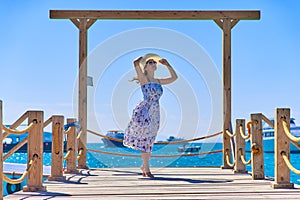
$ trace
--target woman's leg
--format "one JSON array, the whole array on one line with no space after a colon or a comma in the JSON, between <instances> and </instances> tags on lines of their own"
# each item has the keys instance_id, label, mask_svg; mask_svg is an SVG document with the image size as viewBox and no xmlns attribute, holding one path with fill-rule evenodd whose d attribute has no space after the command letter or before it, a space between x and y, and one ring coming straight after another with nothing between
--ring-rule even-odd
<instances>
[{"instance_id":1,"label":"woman's leg","mask_svg":"<svg viewBox=\"0 0 300 200\"><path fill-rule=\"evenodd\" d=\"M155 177L151 174L149 166L149 161L151 154L150 152L146 152L142 151L142 158L143 162L142 167L141 166L143 172L143 176L148 177Z\"/></svg>"}]
</instances>

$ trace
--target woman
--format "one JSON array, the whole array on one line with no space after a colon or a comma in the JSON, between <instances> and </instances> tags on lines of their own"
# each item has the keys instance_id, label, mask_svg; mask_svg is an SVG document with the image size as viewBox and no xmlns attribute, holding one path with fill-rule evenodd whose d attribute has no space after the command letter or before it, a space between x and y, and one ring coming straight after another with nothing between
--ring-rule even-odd
<instances>
[{"instance_id":1,"label":"woman","mask_svg":"<svg viewBox=\"0 0 300 200\"><path fill-rule=\"evenodd\" d=\"M137 80L141 87L144 99L143 101L139 103L133 111L132 117L125 131L124 141L124 145L131 148L142 151L142 157L143 163L141 167L143 177L148 177L152 178L155 177L151 174L149 166L149 160L151 155L153 144L155 140L159 127L160 120L159 99L163 92L162 85L169 84L173 82L177 79L177 74L169 63L166 59L162 59L159 55L155 54L147 54L138 58L134 61L134 65L137 75L133 80ZM154 75L155 72L159 63L167 67L170 73L170 77L166 78L155 78Z\"/></svg>"}]
</instances>

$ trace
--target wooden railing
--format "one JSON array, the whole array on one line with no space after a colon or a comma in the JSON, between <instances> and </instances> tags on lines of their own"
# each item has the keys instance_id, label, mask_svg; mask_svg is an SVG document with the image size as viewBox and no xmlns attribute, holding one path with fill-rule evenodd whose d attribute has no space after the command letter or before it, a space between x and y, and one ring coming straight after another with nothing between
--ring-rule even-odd
<instances>
[{"instance_id":1,"label":"wooden railing","mask_svg":"<svg viewBox=\"0 0 300 200\"><path fill-rule=\"evenodd\" d=\"M294 184L290 182L290 170L297 174L300 174L300 170L295 169L290 162L290 143L293 143L300 151L300 144L299 146L300 138L293 136L290 132L290 109L286 108L276 108L275 110L274 123L264 115L261 113L250 114L250 121L247 123L248 135L245 134L245 119L236 119L236 128L235 133L231 133L228 129L226 132L231 138L235 137L235 153L233 154L234 164L230 163L229 155L227 160L227 165L232 166L235 173L248 173L245 166L252 163L252 179L256 180L259 179L265 179L264 164L263 130L262 121L265 121L270 127L274 128L274 155L275 159L274 166L274 182L271 183L272 188L276 189L279 188L293 188ZM250 139L250 145L251 159L246 162L245 153L245 141ZM227 154L229 154L230 150L227 150Z\"/></svg>"},{"instance_id":2,"label":"wooden railing","mask_svg":"<svg viewBox=\"0 0 300 200\"><path fill-rule=\"evenodd\" d=\"M60 116L54 115L45 121L43 120L44 115L43 111L27 111L9 127L3 126L3 115L2 102L0 99L0 129L1 133L0 140L2 141L12 133L15 134L28 134L25 138L14 146L12 149L3 156L3 145L0 145L0 199L3 199L3 180L12 184L19 184L27 178L26 186L22 188L24 192L37 192L46 191L46 187L43 184L43 162L44 128L52 124L52 155L51 174L48 178L48 180L65 180L63 173L76 173L78 172L76 163L77 151L77 143L80 138L77 137L77 132L75 127L71 125L67 131L64 131L64 116ZM27 169L19 179L8 179L3 172L3 161L20 149L20 148L27 143ZM67 154L64 158L64 134L67 134ZM27 119L28 127L22 130L16 130L20 125L26 121ZM70 124L75 123L76 119L67 119L67 123ZM66 160L66 170L63 172L63 161Z\"/></svg>"},{"instance_id":3,"label":"wooden railing","mask_svg":"<svg viewBox=\"0 0 300 200\"><path fill-rule=\"evenodd\" d=\"M14 148L3 156L3 146L0 147L0 171L2 174L0 177L0 187L1 197L3 197L3 180L8 182L15 183L22 181L27 177L27 182L22 191L47 191L42 182L43 174L43 156L44 128L52 124L52 161L51 174L47 180L65 180L63 173L78 173L78 167L77 162L84 153L88 149L78 149L78 144L82 135L78 132L75 125L70 125L68 130L64 131L64 116L60 116L54 115L45 121L43 118L43 111L27 111L9 127L3 126L3 118L2 101L0 101L0 130L3 133L0 137L2 141L11 133L20 134L28 133L28 136L17 144ZM272 127L274 127L275 139L274 149L275 157L275 179L271 186L274 188L293 188L294 184L290 182L290 171L300 174L300 170L294 169L290 162L290 142L296 145L300 142L300 138L293 137L290 132L290 109L284 108L283 109L277 108L275 111L275 120L274 124L265 116L261 113L250 114L250 120L247 124L247 128L245 128L245 119L236 119L235 133L231 133L228 129L226 133L232 140L231 149L227 149L224 153L226 157L226 165L232 167L235 173L248 173L246 169L246 165L252 164L252 179L265 179L264 166L264 157L262 121L264 121ZM19 180L12 180L6 177L3 173L3 161L18 150L26 143L28 143L27 153L28 161L26 170ZM245 150L245 142L250 139L251 160L246 161ZM67 152L64 157L64 134L67 134ZM28 127L22 130L15 130L27 120ZM77 120L72 118L67 120L67 124L74 124ZM63 172L63 161L66 160L66 167ZM233 151L234 147L233 142L235 138L235 151ZM245 133L248 128L248 134Z\"/></svg>"}]
</instances>

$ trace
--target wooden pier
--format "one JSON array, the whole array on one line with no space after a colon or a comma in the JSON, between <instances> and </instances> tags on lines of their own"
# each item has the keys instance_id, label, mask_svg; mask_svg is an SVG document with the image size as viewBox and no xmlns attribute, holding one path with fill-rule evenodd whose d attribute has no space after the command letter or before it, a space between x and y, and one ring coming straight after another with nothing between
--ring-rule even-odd
<instances>
[{"instance_id":1,"label":"wooden pier","mask_svg":"<svg viewBox=\"0 0 300 200\"><path fill-rule=\"evenodd\" d=\"M214 167L204 168L153 168L152 171L155 176L155 179L143 178L138 168L107 168L83 170L79 170L80 173L66 175L66 181L46 181L43 185L47 188L47 192L20 192L4 197L4 199L84 199L284 199L299 199L300 195L300 186L295 185L294 189L272 189L271 184L272 180L252 180L251 174L234 174L233 170Z\"/></svg>"}]
</instances>

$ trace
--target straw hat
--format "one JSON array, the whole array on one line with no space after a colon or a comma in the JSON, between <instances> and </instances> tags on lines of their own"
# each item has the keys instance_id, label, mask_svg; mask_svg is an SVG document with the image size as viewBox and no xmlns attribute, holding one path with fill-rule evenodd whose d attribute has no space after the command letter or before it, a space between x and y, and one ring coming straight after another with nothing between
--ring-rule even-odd
<instances>
[{"instance_id":1,"label":"straw hat","mask_svg":"<svg viewBox=\"0 0 300 200\"><path fill-rule=\"evenodd\" d=\"M139 64L142 70L144 70L144 68L146 64L147 61L151 59L152 59L159 64L159 60L163 59L157 54L151 53L147 53L149 54L144 55L140 61Z\"/></svg>"}]
</instances>

